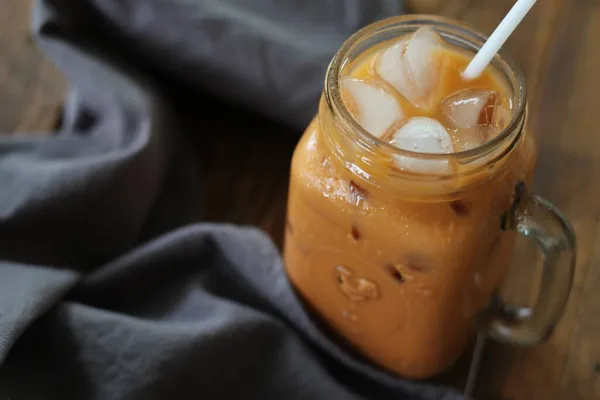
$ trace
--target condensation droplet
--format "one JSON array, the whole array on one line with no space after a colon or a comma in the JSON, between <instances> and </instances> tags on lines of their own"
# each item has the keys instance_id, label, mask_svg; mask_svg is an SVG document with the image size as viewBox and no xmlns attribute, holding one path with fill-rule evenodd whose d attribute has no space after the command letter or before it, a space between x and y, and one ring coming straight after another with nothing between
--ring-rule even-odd
<instances>
[{"instance_id":1,"label":"condensation droplet","mask_svg":"<svg viewBox=\"0 0 600 400\"><path fill-rule=\"evenodd\" d=\"M358 316L355 314L347 310L342 310L342 312L341 314L343 318L348 319L353 322L357 322L358 320Z\"/></svg>"},{"instance_id":2,"label":"condensation droplet","mask_svg":"<svg viewBox=\"0 0 600 400\"><path fill-rule=\"evenodd\" d=\"M450 234L454 232L455 226L455 225L454 221L450 221L450 223L448 225L447 229Z\"/></svg>"},{"instance_id":3,"label":"condensation droplet","mask_svg":"<svg viewBox=\"0 0 600 400\"><path fill-rule=\"evenodd\" d=\"M352 238L356 241L360 240L360 239L362 236L362 234L360 230L356 226L352 226L351 231Z\"/></svg>"},{"instance_id":4,"label":"condensation droplet","mask_svg":"<svg viewBox=\"0 0 600 400\"><path fill-rule=\"evenodd\" d=\"M353 301L363 301L377 299L379 296L377 285L369 279L355 277L347 267L343 266L336 266L335 268L337 275L337 280L341 291L346 297Z\"/></svg>"},{"instance_id":5,"label":"condensation droplet","mask_svg":"<svg viewBox=\"0 0 600 400\"><path fill-rule=\"evenodd\" d=\"M405 282L404 278L397 268L394 265L390 264L386 264L385 268L386 268L389 274L395 281L399 283L403 283Z\"/></svg>"}]
</instances>

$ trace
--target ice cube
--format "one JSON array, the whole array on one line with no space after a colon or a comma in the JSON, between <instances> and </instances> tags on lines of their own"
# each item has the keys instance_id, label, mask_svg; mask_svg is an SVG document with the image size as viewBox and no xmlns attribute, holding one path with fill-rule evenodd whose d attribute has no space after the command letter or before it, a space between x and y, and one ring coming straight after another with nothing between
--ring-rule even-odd
<instances>
[{"instance_id":1,"label":"ice cube","mask_svg":"<svg viewBox=\"0 0 600 400\"><path fill-rule=\"evenodd\" d=\"M401 149L423 153L433 153L448 154L453 152L452 140L446 128L437 120L425 117L413 117L406 122L394 135L390 143ZM417 172L443 172L449 170L449 162L446 160L430 160L398 155L394 155L394 162L401 170L409 170Z\"/></svg>"},{"instance_id":2,"label":"ice cube","mask_svg":"<svg viewBox=\"0 0 600 400\"><path fill-rule=\"evenodd\" d=\"M497 127L502 129L506 127L511 120L512 115L510 110L502 105L498 105L495 112L494 119L494 125Z\"/></svg>"},{"instance_id":3,"label":"ice cube","mask_svg":"<svg viewBox=\"0 0 600 400\"><path fill-rule=\"evenodd\" d=\"M499 99L498 92L490 90L468 89L464 89L452 94L442 101L441 106L442 112L451 124L456 128L472 128L478 125L490 125L494 122L494 118Z\"/></svg>"},{"instance_id":4,"label":"ice cube","mask_svg":"<svg viewBox=\"0 0 600 400\"><path fill-rule=\"evenodd\" d=\"M385 80L394 87L408 100L416 106L429 110L436 106L436 100L433 94L438 84L443 58L441 53L444 48L444 43L432 27L421 27L411 37L402 39L383 52L376 63L376 72Z\"/></svg>"},{"instance_id":5,"label":"ice cube","mask_svg":"<svg viewBox=\"0 0 600 400\"><path fill-rule=\"evenodd\" d=\"M498 107L499 100L499 96L497 92L492 90L468 89L463 89L448 96L441 104L441 109L446 121L450 127L455 129L455 146L458 151L468 150L483 145L497 134L498 130L496 126L496 111Z\"/></svg>"},{"instance_id":6,"label":"ice cube","mask_svg":"<svg viewBox=\"0 0 600 400\"><path fill-rule=\"evenodd\" d=\"M402 119L404 114L399 103L391 94L387 93L382 89L361 80L352 78L344 78L342 81L342 88L348 91L350 98L347 102L347 105L353 115L365 130L377 137L381 137L394 122ZM348 106L349 102L354 106Z\"/></svg>"},{"instance_id":7,"label":"ice cube","mask_svg":"<svg viewBox=\"0 0 600 400\"><path fill-rule=\"evenodd\" d=\"M479 147L486 143L488 140L488 135L490 127L481 127L477 127L457 129L454 135L454 146L457 151L464 151Z\"/></svg>"}]
</instances>

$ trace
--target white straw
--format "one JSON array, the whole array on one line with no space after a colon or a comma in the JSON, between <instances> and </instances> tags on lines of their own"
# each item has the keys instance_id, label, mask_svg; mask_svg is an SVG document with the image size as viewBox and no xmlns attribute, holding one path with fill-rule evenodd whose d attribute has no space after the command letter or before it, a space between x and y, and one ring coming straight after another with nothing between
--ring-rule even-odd
<instances>
[{"instance_id":1,"label":"white straw","mask_svg":"<svg viewBox=\"0 0 600 400\"><path fill-rule=\"evenodd\" d=\"M477 78L484 70L503 45L537 0L518 0L499 25L472 60L462 74L463 80L471 80Z\"/></svg>"}]
</instances>

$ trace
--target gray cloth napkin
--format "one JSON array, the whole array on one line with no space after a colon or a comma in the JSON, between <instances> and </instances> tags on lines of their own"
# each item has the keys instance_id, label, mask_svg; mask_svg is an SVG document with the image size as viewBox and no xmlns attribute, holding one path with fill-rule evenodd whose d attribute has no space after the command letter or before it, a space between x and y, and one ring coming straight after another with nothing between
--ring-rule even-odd
<instances>
[{"instance_id":1,"label":"gray cloth napkin","mask_svg":"<svg viewBox=\"0 0 600 400\"><path fill-rule=\"evenodd\" d=\"M171 103L154 83L166 77L208 89L294 125L304 124L313 112L326 63L345 36L374 19L400 12L397 1L299 1L82 0L45 2L37 7L33 25L40 45L65 73L72 85L59 132L51 136L0 137L0 399L150 400L155 399L284 399L460 399L459 395L447 388L395 378L344 350L323 333L303 308L286 279L277 250L265 234L253 228L198 223L195 166Z\"/></svg>"}]
</instances>

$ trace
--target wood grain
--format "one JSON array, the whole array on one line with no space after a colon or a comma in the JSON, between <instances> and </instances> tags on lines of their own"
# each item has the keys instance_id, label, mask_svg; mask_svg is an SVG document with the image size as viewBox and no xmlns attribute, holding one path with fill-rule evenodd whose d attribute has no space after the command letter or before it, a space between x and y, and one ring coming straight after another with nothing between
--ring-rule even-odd
<instances>
[{"instance_id":1,"label":"wood grain","mask_svg":"<svg viewBox=\"0 0 600 400\"><path fill-rule=\"evenodd\" d=\"M589 130L593 123L591 110L599 108L600 103L593 88L600 89L600 81L594 72L600 68L600 58L593 49L600 35L598 28L599 5L591 1L576 2L549 1L539 2L505 47L504 52L514 58L524 71L530 93L530 129L537 135L539 143L539 161L534 189L557 205L572 223L579 239L578 263L573 291L565 314L552 339L546 344L530 349L515 349L501 345L492 345L487 354L478 388L479 399L600 399L598 365L600 346L595 345L599 324L590 316L600 308L600 297L594 293L593 280L598 281L599 270L593 249L597 239L599 206L597 202L600 191L594 187L594 178L600 166L600 139ZM459 18L473 19L479 28L485 30L488 18L498 18L511 6L512 2L472 3ZM520 286L530 283L525 279Z\"/></svg>"},{"instance_id":2,"label":"wood grain","mask_svg":"<svg viewBox=\"0 0 600 400\"><path fill-rule=\"evenodd\" d=\"M600 171L600 137L595 128L597 113L600 109L598 93L600 89L600 55L598 51L598 40L600 36L600 3L592 0L582 0L577 2L566 2L563 11L563 22L558 33L557 42L553 48L543 97L547 100L542 105L543 135L548 132L546 148L560 156L555 158L560 164L554 168L561 168L565 185L559 185L549 176L544 182L553 199L570 218L577 232L579 241L579 262L570 312L566 317L559 341L566 360L562 373L556 376L559 382L557 398L582 399L600 399L600 293L597 286L600 282L600 271L598 245L600 210L600 189L597 184L597 178Z\"/></svg>"},{"instance_id":3,"label":"wood grain","mask_svg":"<svg viewBox=\"0 0 600 400\"><path fill-rule=\"evenodd\" d=\"M301 133L239 109L209 99L205 104L211 104L204 115L201 125L194 127L195 121L190 121L190 132L200 129L204 134L194 135L202 168L201 173L205 190L203 209L205 218L209 221L225 221L237 224L258 226L270 235L276 244L281 248L283 238L290 163L293 150ZM214 132L208 136L206 132Z\"/></svg>"},{"instance_id":4,"label":"wood grain","mask_svg":"<svg viewBox=\"0 0 600 400\"><path fill-rule=\"evenodd\" d=\"M10 0L0 0L0 133L27 132L42 132L52 128L57 120L59 109L64 97L66 86L66 81L50 61L46 60L34 43L29 32L32 1Z\"/></svg>"},{"instance_id":5,"label":"wood grain","mask_svg":"<svg viewBox=\"0 0 600 400\"><path fill-rule=\"evenodd\" d=\"M600 174L600 139L595 119L600 111L600 4L595 0L545 0L539 2L501 51L514 59L524 72L529 90L530 128L539 138L539 161L534 189L557 205L572 223L578 236L579 246L577 269L573 291L565 315L549 343L530 349L518 349L496 344L488 346L477 390L478 400L591 400L600 398L600 291L600 214L600 188L594 181ZM207 220L259 226L271 235L277 244L281 245L285 215L289 165L295 143L300 133L219 102L213 102L209 109L204 109L202 120L189 120L188 125L195 142L201 164L205 197L203 209ZM16 0L0 0L0 132L46 130L52 126L65 89L65 82L51 64L45 60L28 38L29 3ZM412 11L436 13L457 18L489 34L513 4L515 0L409 0ZM518 274L516 288L525 291L531 284L530 279ZM461 386L466 366L462 365L452 378L457 387Z\"/></svg>"},{"instance_id":6,"label":"wood grain","mask_svg":"<svg viewBox=\"0 0 600 400\"><path fill-rule=\"evenodd\" d=\"M598 233L598 191L594 187L594 176L598 170L600 151L589 129L593 123L590 110L600 105L592 87L600 88L599 81L593 71L599 68L600 59L592 49L600 34L597 28L598 5L592 1L584 2L540 1L504 47L503 52L514 58L525 73L529 91L530 108L529 127L538 136L540 155L535 186L535 190L555 203L573 224L579 239L579 259L573 292L564 318L550 342L532 349L516 349L503 345L491 345L488 349L477 391L480 399L591 399L600 398L598 390L600 371L598 347L593 338L598 335L598 323L588 317L600 308L600 301L596 300L589 282L599 278L598 267L590 269L590 263L594 263L593 249ZM512 0L491 2L471 2L454 16L489 33L513 4ZM524 289L531 282L524 278L519 286Z\"/></svg>"}]
</instances>

